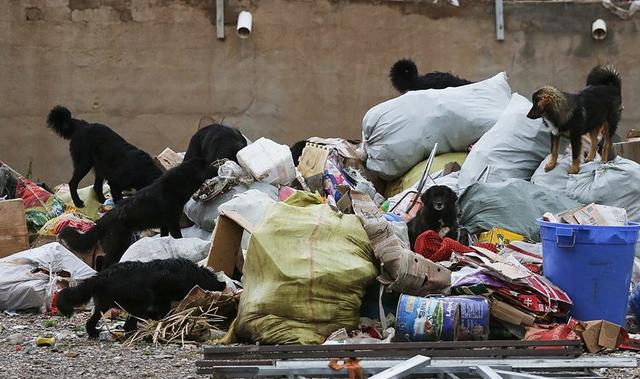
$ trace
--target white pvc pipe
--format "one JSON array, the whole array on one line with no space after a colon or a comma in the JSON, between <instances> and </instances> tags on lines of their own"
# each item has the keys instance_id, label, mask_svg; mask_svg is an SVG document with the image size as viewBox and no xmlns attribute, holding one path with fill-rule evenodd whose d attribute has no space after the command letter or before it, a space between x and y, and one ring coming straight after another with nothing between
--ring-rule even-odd
<instances>
[{"instance_id":1,"label":"white pvc pipe","mask_svg":"<svg viewBox=\"0 0 640 379\"><path fill-rule=\"evenodd\" d=\"M247 38L250 36L252 28L252 14L247 11L241 11L238 16L237 25L237 33L240 38Z\"/></svg>"},{"instance_id":2,"label":"white pvc pipe","mask_svg":"<svg viewBox=\"0 0 640 379\"><path fill-rule=\"evenodd\" d=\"M602 40L606 38L607 33L607 29L606 22L602 19L596 19L592 24L592 37L597 40Z\"/></svg>"}]
</instances>

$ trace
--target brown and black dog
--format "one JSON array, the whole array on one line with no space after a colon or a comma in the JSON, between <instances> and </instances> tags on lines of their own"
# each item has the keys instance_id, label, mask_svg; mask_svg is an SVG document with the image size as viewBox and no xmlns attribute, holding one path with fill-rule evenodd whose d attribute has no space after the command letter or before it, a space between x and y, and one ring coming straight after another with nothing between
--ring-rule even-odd
<instances>
[{"instance_id":1,"label":"brown and black dog","mask_svg":"<svg viewBox=\"0 0 640 379\"><path fill-rule=\"evenodd\" d=\"M551 131L552 150L550 160L544 170L549 171L556 167L561 136L567 137L571 140L572 154L572 163L568 171L571 175L579 172L582 144L581 139L582 135L589 133L591 141L591 147L585 161L595 160L598 138L601 129L604 135L604 144L601 156L604 162L608 159L611 146L611 138L615 134L622 110L621 83L621 75L613 65L600 65L593 68L587 78L586 87L578 93L567 93L550 86L545 86L534 93L532 97L533 105L526 117L532 119L543 118L545 124Z\"/></svg>"}]
</instances>

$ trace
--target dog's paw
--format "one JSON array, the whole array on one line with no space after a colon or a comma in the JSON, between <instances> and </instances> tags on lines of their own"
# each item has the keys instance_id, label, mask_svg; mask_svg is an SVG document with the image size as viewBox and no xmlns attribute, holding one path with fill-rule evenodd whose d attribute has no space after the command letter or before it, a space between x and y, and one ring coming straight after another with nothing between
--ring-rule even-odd
<instances>
[{"instance_id":1,"label":"dog's paw","mask_svg":"<svg viewBox=\"0 0 640 379\"><path fill-rule=\"evenodd\" d=\"M544 170L548 172L549 171L553 170L556 167L557 163L555 162L550 162L545 165Z\"/></svg>"},{"instance_id":2,"label":"dog's paw","mask_svg":"<svg viewBox=\"0 0 640 379\"><path fill-rule=\"evenodd\" d=\"M84 208L85 205L83 201L81 199L79 202L75 202L74 200L74 204L76 208Z\"/></svg>"},{"instance_id":3,"label":"dog's paw","mask_svg":"<svg viewBox=\"0 0 640 379\"><path fill-rule=\"evenodd\" d=\"M576 166L573 165L569 167L567 171L569 175L570 174L577 174L579 171L579 166L580 165Z\"/></svg>"}]
</instances>

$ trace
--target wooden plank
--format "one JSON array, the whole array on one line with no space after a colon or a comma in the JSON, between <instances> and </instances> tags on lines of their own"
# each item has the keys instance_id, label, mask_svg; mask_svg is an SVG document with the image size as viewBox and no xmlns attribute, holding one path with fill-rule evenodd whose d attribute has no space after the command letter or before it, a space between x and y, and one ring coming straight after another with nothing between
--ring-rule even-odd
<instances>
[{"instance_id":1,"label":"wooden plank","mask_svg":"<svg viewBox=\"0 0 640 379\"><path fill-rule=\"evenodd\" d=\"M488 341L460 341L422 342L404 342L385 344L352 344L330 345L256 345L234 346L205 346L203 350L205 354L213 354L220 353L224 354L237 353L253 353L315 351L336 351L391 350L432 349L486 348L489 347L519 347L524 348L545 346L581 346L581 340L535 341L505 340L490 340Z\"/></svg>"}]
</instances>

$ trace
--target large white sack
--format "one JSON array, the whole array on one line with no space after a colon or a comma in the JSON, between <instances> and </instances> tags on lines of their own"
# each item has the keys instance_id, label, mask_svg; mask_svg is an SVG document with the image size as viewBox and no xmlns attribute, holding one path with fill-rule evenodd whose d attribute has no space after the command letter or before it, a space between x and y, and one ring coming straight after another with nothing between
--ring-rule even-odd
<instances>
[{"instance_id":1,"label":"large white sack","mask_svg":"<svg viewBox=\"0 0 640 379\"><path fill-rule=\"evenodd\" d=\"M197 262L207 257L211 245L211 241L206 241L199 238L185 238L175 239L169 236L163 237L146 237L137 241L128 248L121 258L119 262L134 261L147 262L156 259L184 258L192 261Z\"/></svg>"},{"instance_id":2,"label":"large white sack","mask_svg":"<svg viewBox=\"0 0 640 379\"><path fill-rule=\"evenodd\" d=\"M398 178L419 162L425 159L433 148L434 144L438 142L438 154L466 150L468 145L474 143L494 125L509 102L511 93L506 74L502 72L489 79L469 85L439 90L431 90L410 91L400 96L377 105L370 109L363 118L363 142L361 147L366 154L366 167L387 181Z\"/></svg>"},{"instance_id":3,"label":"large white sack","mask_svg":"<svg viewBox=\"0 0 640 379\"><path fill-rule=\"evenodd\" d=\"M590 171L569 176L566 187L566 195L584 204L594 203L618 207L626 209L629 220L640 223L640 164L619 156L612 161L600 164L596 169Z\"/></svg>"},{"instance_id":4,"label":"large white sack","mask_svg":"<svg viewBox=\"0 0 640 379\"><path fill-rule=\"evenodd\" d=\"M96 274L94 270L59 243L53 242L40 247L23 251L4 258L0 259L0 310L23 310L35 308L45 311L50 309L52 295L58 290L56 283L56 273L63 271L70 272L70 283L86 279ZM54 274L50 275L40 271L34 272L38 267Z\"/></svg>"},{"instance_id":5,"label":"large white sack","mask_svg":"<svg viewBox=\"0 0 640 379\"><path fill-rule=\"evenodd\" d=\"M530 182L552 190L566 193L567 183L569 179L568 169L572 162L572 158L570 154L559 155L556 167L550 171L545 171L544 168L551 158L551 154L549 154L540 164L531 178ZM600 165L598 156L595 161L581 164L579 172L581 174L590 173L597 169Z\"/></svg>"},{"instance_id":6,"label":"large white sack","mask_svg":"<svg viewBox=\"0 0 640 379\"><path fill-rule=\"evenodd\" d=\"M233 187L228 191L209 201L204 202L195 200L191 198L186 204L184 208L185 215L194 223L202 229L209 231L213 231L216 220L219 215L218 207L230 200L236 195L247 191L251 189L257 190L266 194L274 200L278 200L278 189L274 186L266 183L258 182L254 182L248 185L240 184Z\"/></svg>"},{"instance_id":7,"label":"large white sack","mask_svg":"<svg viewBox=\"0 0 640 379\"><path fill-rule=\"evenodd\" d=\"M473 147L460 172L459 186L463 189L474 183L482 176L482 182L501 182L507 179L518 179L529 180L536 170L541 162L550 152L551 147L550 132L541 119L532 120L526 117L532 105L530 101L521 95L514 93L507 107L495 124Z\"/></svg>"}]
</instances>

